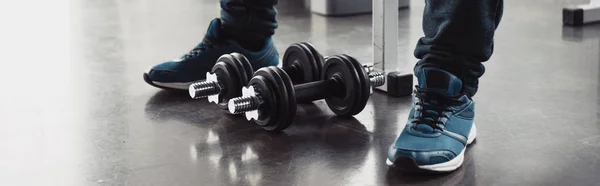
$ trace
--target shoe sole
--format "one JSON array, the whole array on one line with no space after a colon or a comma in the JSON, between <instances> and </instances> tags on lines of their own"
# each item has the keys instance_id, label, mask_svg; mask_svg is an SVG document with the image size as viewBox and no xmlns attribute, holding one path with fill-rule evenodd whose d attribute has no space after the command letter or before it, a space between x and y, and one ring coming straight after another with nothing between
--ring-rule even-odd
<instances>
[{"instance_id":1,"label":"shoe sole","mask_svg":"<svg viewBox=\"0 0 600 186\"><path fill-rule=\"evenodd\" d=\"M145 82L155 87L167 90L187 91L189 90L189 86L195 82L172 83L163 83L159 82L151 81L148 74L144 72L143 77Z\"/></svg>"},{"instance_id":2,"label":"shoe sole","mask_svg":"<svg viewBox=\"0 0 600 186\"><path fill-rule=\"evenodd\" d=\"M409 172L428 173L426 172L435 173L450 172L455 170L459 168L463 164L464 158L464 154L467 147L475 141L477 134L475 123L471 129L467 142L467 145L463 149L459 155L453 159L447 162L437 164L429 165L418 165L415 160L409 157L399 157L393 162L386 158L386 164L402 171Z\"/></svg>"}]
</instances>

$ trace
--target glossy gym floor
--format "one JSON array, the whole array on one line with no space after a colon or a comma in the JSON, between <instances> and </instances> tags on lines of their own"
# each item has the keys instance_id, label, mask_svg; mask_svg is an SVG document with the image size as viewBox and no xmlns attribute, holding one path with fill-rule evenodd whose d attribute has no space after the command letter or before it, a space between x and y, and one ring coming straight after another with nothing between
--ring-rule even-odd
<instances>
[{"instance_id":1,"label":"glossy gym floor","mask_svg":"<svg viewBox=\"0 0 600 186\"><path fill-rule=\"evenodd\" d=\"M571 0L539 1L506 0L504 17L496 35L495 54L486 64L487 69L476 97L478 140L467 151L464 165L453 173L437 175L403 174L390 169L384 164L388 147L401 131L410 108L410 98L393 98L381 93L375 93L366 109L354 118L336 118L322 100L300 107L293 125L283 133L266 132L240 117L229 116L204 100L191 101L186 93L170 93L147 85L142 79L142 73L151 65L174 58L188 51L201 40L209 20L219 15L218 0L174 0L170 1L132 0L126 1L108 0L38 1L37 7L14 1L22 10L4 6L2 22L12 26L1 33L3 57L0 77L0 181L5 185L314 185L600 185L600 24L590 25L580 28L562 27L561 7L588 2ZM282 0L278 7L280 24L275 39L281 53L293 42L310 41L324 54L349 54L368 64L372 56L371 37L371 14L348 17L324 17L312 14L302 7L302 1ZM406 71L416 62L411 52L422 33L420 24L424 1L413 0L409 9L400 10L400 62L407 64Z\"/></svg>"}]
</instances>

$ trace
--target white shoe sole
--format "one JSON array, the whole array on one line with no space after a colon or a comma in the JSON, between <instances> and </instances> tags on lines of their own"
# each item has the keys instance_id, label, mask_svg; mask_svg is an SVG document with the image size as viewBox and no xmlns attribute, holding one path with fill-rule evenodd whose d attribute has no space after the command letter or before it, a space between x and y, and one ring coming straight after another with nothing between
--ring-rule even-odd
<instances>
[{"instance_id":1,"label":"white shoe sole","mask_svg":"<svg viewBox=\"0 0 600 186\"><path fill-rule=\"evenodd\" d=\"M144 76L145 80L150 84L154 86L157 86L161 88L166 88L182 90L189 90L189 86L197 81L189 82L182 82L166 83L164 82L150 81L148 75L151 69L150 67L149 69L145 71Z\"/></svg>"},{"instance_id":2,"label":"white shoe sole","mask_svg":"<svg viewBox=\"0 0 600 186\"><path fill-rule=\"evenodd\" d=\"M419 169L431 171L436 172L446 172L453 171L459 168L462 164L464 160L464 152L466 151L466 147L470 144L474 141L477 135L477 131L474 123L471 129L467 142L467 146L466 145L459 154L458 156L451 160L447 162L437 164L429 165L418 166ZM388 159L387 158L386 163L387 165L392 166L393 162Z\"/></svg>"},{"instance_id":3,"label":"white shoe sole","mask_svg":"<svg viewBox=\"0 0 600 186\"><path fill-rule=\"evenodd\" d=\"M183 90L189 90L189 86L195 82L186 82L168 83L164 83L160 82L152 81L153 84L164 87L169 88Z\"/></svg>"}]
</instances>

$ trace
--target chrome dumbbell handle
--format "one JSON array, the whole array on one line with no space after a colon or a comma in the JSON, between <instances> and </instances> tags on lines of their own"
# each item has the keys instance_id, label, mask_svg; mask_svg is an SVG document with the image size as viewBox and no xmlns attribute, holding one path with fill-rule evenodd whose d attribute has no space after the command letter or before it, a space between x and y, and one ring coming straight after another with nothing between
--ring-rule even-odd
<instances>
[{"instance_id":1,"label":"chrome dumbbell handle","mask_svg":"<svg viewBox=\"0 0 600 186\"><path fill-rule=\"evenodd\" d=\"M258 110L263 101L260 95L256 93L254 86L242 87L242 97L233 98L228 101L228 109L230 113L235 114L240 114L245 113L246 118L247 120L258 119Z\"/></svg>"},{"instance_id":2,"label":"chrome dumbbell handle","mask_svg":"<svg viewBox=\"0 0 600 186\"><path fill-rule=\"evenodd\" d=\"M224 88L219 82L217 74L213 74L209 72L207 72L206 76L206 80L199 82L191 84L189 88L189 95L194 99L199 99L208 97L209 102L218 103L219 101L219 95L224 89Z\"/></svg>"}]
</instances>

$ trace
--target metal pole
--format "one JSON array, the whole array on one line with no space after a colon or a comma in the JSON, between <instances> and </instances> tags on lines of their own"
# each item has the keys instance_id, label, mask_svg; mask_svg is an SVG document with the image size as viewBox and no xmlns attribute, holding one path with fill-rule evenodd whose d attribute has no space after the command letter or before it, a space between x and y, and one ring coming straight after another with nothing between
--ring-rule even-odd
<instances>
[{"instance_id":1,"label":"metal pole","mask_svg":"<svg viewBox=\"0 0 600 186\"><path fill-rule=\"evenodd\" d=\"M398 13L399 1L395 0L373 0L373 43L373 58L374 68L381 71L388 72L397 70L399 61L398 58ZM380 90L387 91L387 85L376 88Z\"/></svg>"}]
</instances>

